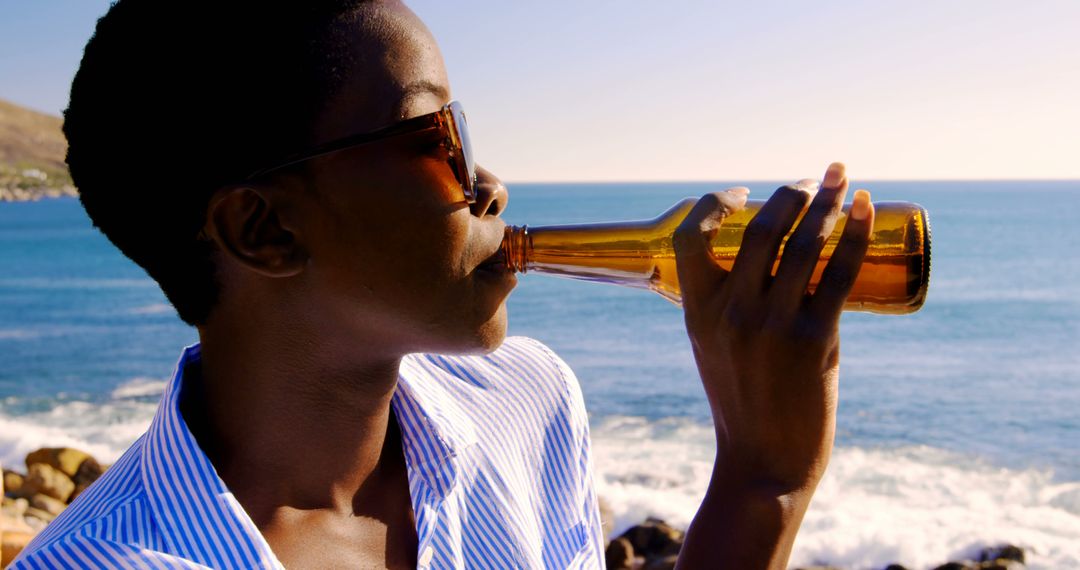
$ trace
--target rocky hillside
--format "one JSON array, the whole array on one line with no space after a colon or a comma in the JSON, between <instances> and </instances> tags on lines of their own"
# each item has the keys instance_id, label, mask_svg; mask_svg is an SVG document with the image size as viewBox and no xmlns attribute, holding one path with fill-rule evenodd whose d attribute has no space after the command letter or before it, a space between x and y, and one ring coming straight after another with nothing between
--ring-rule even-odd
<instances>
[{"instance_id":1,"label":"rocky hillside","mask_svg":"<svg viewBox=\"0 0 1080 570\"><path fill-rule=\"evenodd\" d=\"M63 118L37 112L4 100L0 99L0 201L13 201L36 200L45 197L74 196L78 193L72 184L64 159L66 151L66 141L61 129Z\"/></svg>"}]
</instances>

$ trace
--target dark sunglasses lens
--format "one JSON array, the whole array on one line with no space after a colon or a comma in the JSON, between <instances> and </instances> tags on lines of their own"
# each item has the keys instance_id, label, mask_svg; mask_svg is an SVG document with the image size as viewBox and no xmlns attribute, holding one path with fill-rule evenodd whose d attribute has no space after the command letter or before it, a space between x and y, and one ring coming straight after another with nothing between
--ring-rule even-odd
<instances>
[{"instance_id":1,"label":"dark sunglasses lens","mask_svg":"<svg viewBox=\"0 0 1080 570\"><path fill-rule=\"evenodd\" d=\"M476 168L465 116L461 105L456 102L450 106L456 130L456 134L461 146L461 161L459 165L463 179L461 181L467 200L471 202L476 200Z\"/></svg>"}]
</instances>

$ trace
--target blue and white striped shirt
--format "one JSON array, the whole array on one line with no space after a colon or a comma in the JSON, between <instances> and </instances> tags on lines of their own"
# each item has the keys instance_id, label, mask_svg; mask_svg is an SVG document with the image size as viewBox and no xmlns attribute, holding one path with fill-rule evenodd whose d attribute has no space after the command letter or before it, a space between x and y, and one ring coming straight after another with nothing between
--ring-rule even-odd
<instances>
[{"instance_id":1,"label":"blue and white striped shirt","mask_svg":"<svg viewBox=\"0 0 1080 570\"><path fill-rule=\"evenodd\" d=\"M410 355L403 359L392 404L401 429L418 538L418 559L420 568L603 568L603 535L593 482L588 425L579 384L567 364L540 342L523 337L511 337L495 352L481 356ZM98 480L37 536L15 562L13 568L75 568L98 567L147 568L283 568L265 540L192 437L178 407L184 365L200 357L200 343L185 347L148 431Z\"/></svg>"}]
</instances>

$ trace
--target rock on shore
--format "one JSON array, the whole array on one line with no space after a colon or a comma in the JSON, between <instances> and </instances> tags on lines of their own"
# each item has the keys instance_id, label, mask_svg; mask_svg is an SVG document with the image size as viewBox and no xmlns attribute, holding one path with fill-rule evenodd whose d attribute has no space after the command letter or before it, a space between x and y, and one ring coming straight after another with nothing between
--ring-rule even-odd
<instances>
[{"instance_id":1,"label":"rock on shore","mask_svg":"<svg viewBox=\"0 0 1080 570\"><path fill-rule=\"evenodd\" d=\"M40 531L57 516L88 487L103 474L105 469L89 454L73 448L43 448L29 454L26 459L26 473L2 468L3 476L0 491L3 497L0 513L0 568L5 568Z\"/></svg>"},{"instance_id":2,"label":"rock on shore","mask_svg":"<svg viewBox=\"0 0 1080 570\"><path fill-rule=\"evenodd\" d=\"M685 536L684 532L668 525L662 520L650 517L644 522L629 529L608 543L605 554L607 570L670 570L674 567ZM938 566L933 570L1023 570L1025 566L1025 554L1022 548L1012 545L1000 545L981 549L971 560L950 561ZM845 570L837 566L799 567L795 570ZM880 570L910 570L899 562L882 566Z\"/></svg>"}]
</instances>

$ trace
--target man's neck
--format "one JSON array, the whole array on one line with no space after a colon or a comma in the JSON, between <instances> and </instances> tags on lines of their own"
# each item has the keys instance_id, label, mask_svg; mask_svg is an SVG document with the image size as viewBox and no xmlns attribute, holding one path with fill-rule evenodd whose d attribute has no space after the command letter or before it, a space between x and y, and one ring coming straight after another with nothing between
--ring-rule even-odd
<instances>
[{"instance_id":1,"label":"man's neck","mask_svg":"<svg viewBox=\"0 0 1080 570\"><path fill-rule=\"evenodd\" d=\"M190 429L226 484L260 529L284 509L315 510L343 515L358 515L358 506L378 503L380 489L404 472L400 438L386 438L392 417L390 403L396 385L400 358L373 360L362 365L290 349L249 342L222 342L203 336L200 361L186 368L180 409Z\"/></svg>"}]
</instances>

